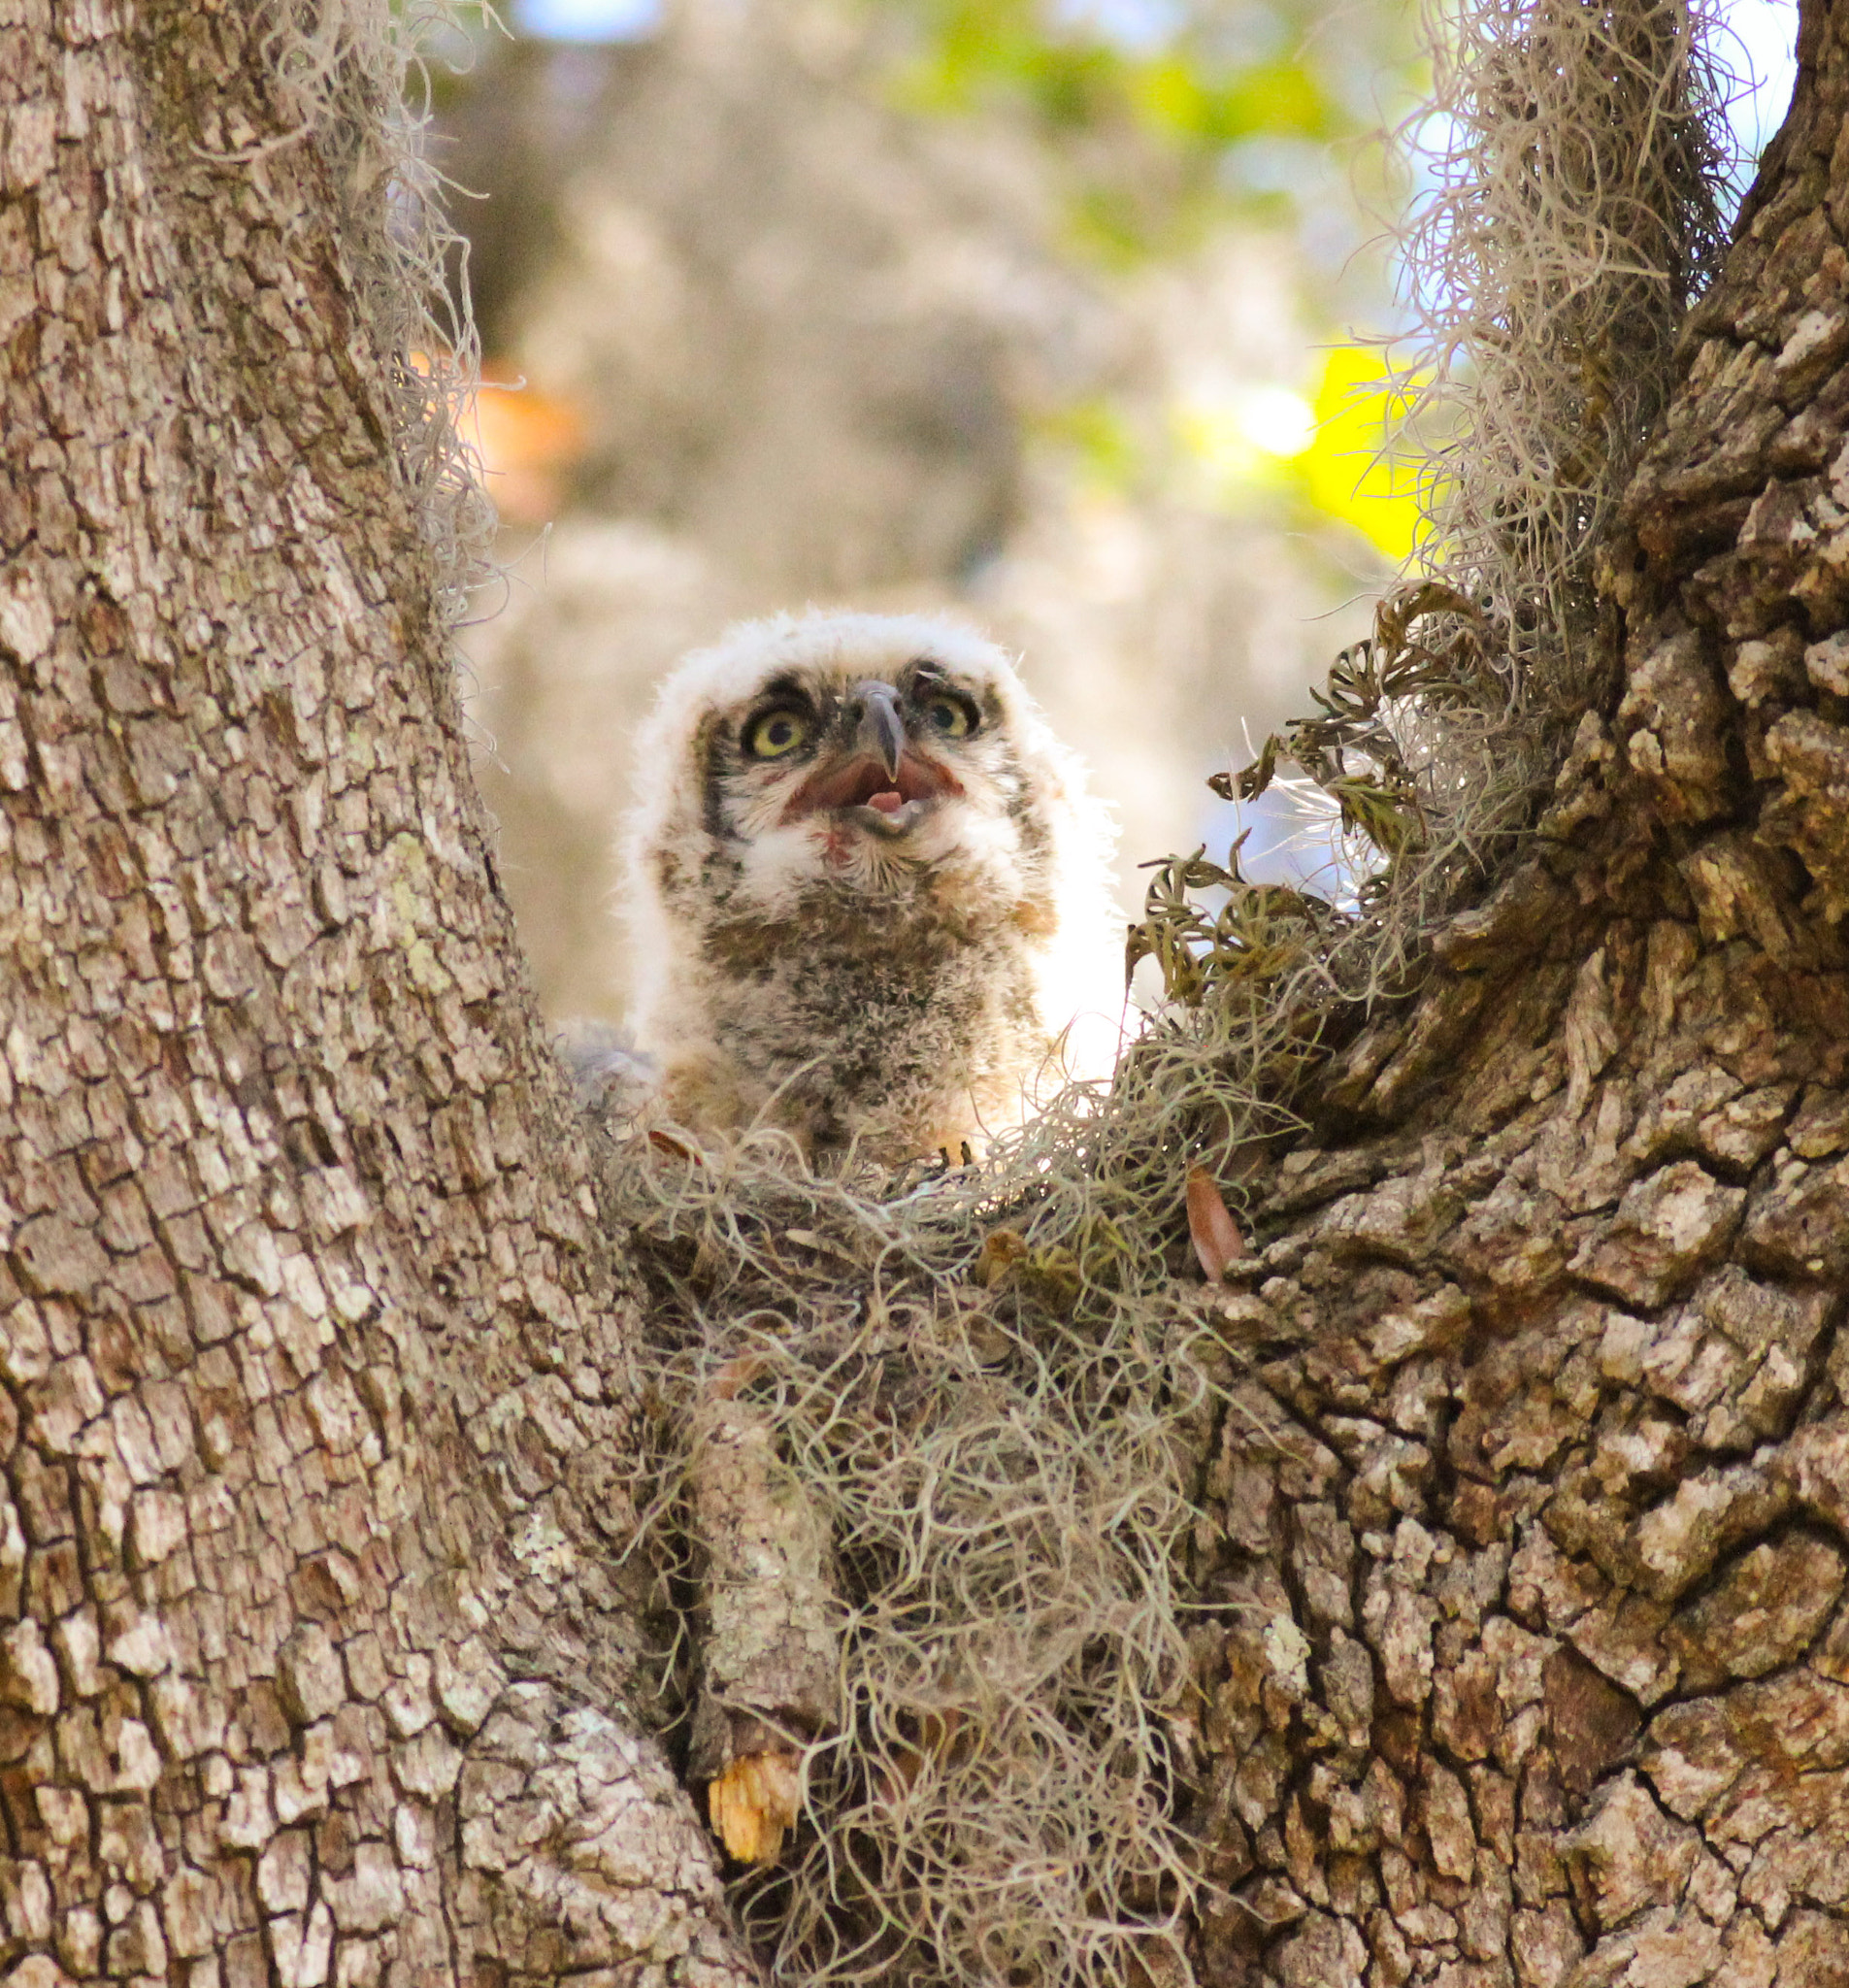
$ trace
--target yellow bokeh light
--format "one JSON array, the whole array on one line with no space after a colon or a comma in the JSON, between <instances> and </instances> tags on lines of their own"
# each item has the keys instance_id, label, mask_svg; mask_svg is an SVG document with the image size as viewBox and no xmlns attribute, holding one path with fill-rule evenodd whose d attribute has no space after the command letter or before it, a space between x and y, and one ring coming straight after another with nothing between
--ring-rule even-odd
<instances>
[{"instance_id":1,"label":"yellow bokeh light","mask_svg":"<svg viewBox=\"0 0 1849 1988\"><path fill-rule=\"evenodd\" d=\"M1393 376L1380 348L1354 345L1330 351L1314 401L1315 434L1298 462L1307 496L1317 509L1356 526L1386 557L1403 561L1416 546L1424 526L1418 504L1418 467L1410 452L1394 448L1396 433L1406 413L1407 391Z\"/></svg>"}]
</instances>

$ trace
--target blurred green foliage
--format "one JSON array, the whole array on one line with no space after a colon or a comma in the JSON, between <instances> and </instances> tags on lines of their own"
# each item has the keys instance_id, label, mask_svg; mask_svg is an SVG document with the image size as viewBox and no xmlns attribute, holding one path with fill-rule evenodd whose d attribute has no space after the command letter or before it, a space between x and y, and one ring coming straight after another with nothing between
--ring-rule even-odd
<instances>
[{"instance_id":1,"label":"blurred green foliage","mask_svg":"<svg viewBox=\"0 0 1849 1988\"><path fill-rule=\"evenodd\" d=\"M1263 234L1294 290L1304 357L1294 378L1267 377L1247 355L1229 350L1217 381L1178 386L1163 410L1097 388L1030 415L1038 440L1073 460L1093 494L1130 496L1171 483L1230 512L1257 507L1302 530L1351 527L1391 562L1405 557L1419 529L1414 472L1393 458L1392 434L1400 403L1382 352L1346 335L1346 323L1386 324L1392 311L1385 255L1366 252L1376 215L1389 205L1383 130L1416 95L1416 23L1399 0L835 0L870 30L864 49L888 97L914 116L1009 120L1056 166L1074 252L1106 275L1133 276L1192 255L1228 228ZM479 86L509 45L502 23L519 17L468 0L429 75L440 104ZM390 0L395 10L419 11L429 0Z\"/></svg>"},{"instance_id":2,"label":"blurred green foliage","mask_svg":"<svg viewBox=\"0 0 1849 1988\"><path fill-rule=\"evenodd\" d=\"M1107 395L1092 394L1066 401L1044 411L1033 425L1039 439L1069 450L1082 468L1087 483L1098 492L1122 493L1132 489L1145 471L1144 452L1134 430L1121 410Z\"/></svg>"},{"instance_id":3,"label":"blurred green foliage","mask_svg":"<svg viewBox=\"0 0 1849 1988\"><path fill-rule=\"evenodd\" d=\"M1272 387L1260 387L1245 404L1174 409L1170 452L1183 459L1223 509L1262 502L1271 514L1293 514L1299 527L1335 519L1354 529L1386 560L1398 566L1412 551L1423 530L1419 459L1397 440L1410 398L1382 347L1345 343L1325 350L1310 397ZM1071 454L1093 494L1130 497L1170 467L1108 395L1094 394L1043 411L1034 424L1037 438ZM1240 418L1248 408L1260 418Z\"/></svg>"},{"instance_id":4,"label":"blurred green foliage","mask_svg":"<svg viewBox=\"0 0 1849 1988\"><path fill-rule=\"evenodd\" d=\"M1393 434L1402 402L1380 349L1344 340L1340 320L1350 313L1382 324L1391 313L1384 258L1357 255L1368 235L1364 210L1386 205L1384 127L1416 91L1411 11L1385 0L860 0L887 35L892 91L908 110L935 116L1014 115L1068 169L1068 210L1078 248L1108 268L1126 272L1191 253L1222 227L1263 228L1292 264L1301 318L1314 347L1301 378L1172 408L1166 435L1138 431L1105 396L1041 412L1040 438L1073 452L1093 489L1125 492L1157 477L1183 475L1220 506L1281 505L1305 527L1339 519L1396 563L1412 548L1419 527L1415 472L1394 454Z\"/></svg>"},{"instance_id":5,"label":"blurred green foliage","mask_svg":"<svg viewBox=\"0 0 1849 1988\"><path fill-rule=\"evenodd\" d=\"M1076 170L1073 216L1089 246L1111 260L1174 254L1235 213L1285 219L1295 204L1328 198L1331 175L1318 169L1317 151L1350 145L1380 124L1379 103L1409 83L1410 31L1404 9L1371 0L1329 8L1295 0L1184 0L1166 8L1150 0L1100 0L1089 8L1056 0L863 0L900 30L893 83L901 101L917 110L957 115L1010 105L1033 120L1048 143L1067 149ZM1297 141L1296 155L1244 172L1242 155L1269 141Z\"/></svg>"},{"instance_id":6,"label":"blurred green foliage","mask_svg":"<svg viewBox=\"0 0 1849 1988\"><path fill-rule=\"evenodd\" d=\"M1328 352L1313 406L1315 428L1312 443L1293 464L1304 497L1320 512L1352 524L1388 559L1400 563L1411 552L1423 529L1418 460L1396 447L1396 431L1408 413L1408 388L1391 373L1387 351L1376 346L1347 345Z\"/></svg>"}]
</instances>

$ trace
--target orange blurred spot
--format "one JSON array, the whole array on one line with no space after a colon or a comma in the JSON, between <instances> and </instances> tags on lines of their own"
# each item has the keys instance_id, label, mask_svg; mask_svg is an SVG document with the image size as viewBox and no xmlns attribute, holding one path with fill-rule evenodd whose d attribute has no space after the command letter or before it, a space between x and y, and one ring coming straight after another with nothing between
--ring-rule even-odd
<instances>
[{"instance_id":1,"label":"orange blurred spot","mask_svg":"<svg viewBox=\"0 0 1849 1988\"><path fill-rule=\"evenodd\" d=\"M481 385L468 418L481 457L488 490L505 521L536 525L553 517L564 504L567 473L582 455L587 441L586 424L576 403L541 393L523 381L517 370L502 361L486 361L482 366Z\"/></svg>"},{"instance_id":2,"label":"orange blurred spot","mask_svg":"<svg viewBox=\"0 0 1849 1988\"><path fill-rule=\"evenodd\" d=\"M801 1805L798 1755L786 1748L775 1748L734 1759L708 1788L709 1816L731 1857L743 1863L770 1863L777 1859L785 1834L795 1825Z\"/></svg>"}]
</instances>

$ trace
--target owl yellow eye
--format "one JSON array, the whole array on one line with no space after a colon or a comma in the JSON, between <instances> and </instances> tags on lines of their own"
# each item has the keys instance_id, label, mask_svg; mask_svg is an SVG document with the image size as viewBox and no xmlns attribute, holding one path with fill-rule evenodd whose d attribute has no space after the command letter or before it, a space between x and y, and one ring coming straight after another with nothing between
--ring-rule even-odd
<instances>
[{"instance_id":1,"label":"owl yellow eye","mask_svg":"<svg viewBox=\"0 0 1849 1988\"><path fill-rule=\"evenodd\" d=\"M751 757L762 760L778 758L794 751L806 743L809 735L809 723L801 713L787 710L774 710L761 714L748 723L743 736L744 749Z\"/></svg>"},{"instance_id":2,"label":"owl yellow eye","mask_svg":"<svg viewBox=\"0 0 1849 1988\"><path fill-rule=\"evenodd\" d=\"M964 738L974 730L974 716L970 707L963 700L945 695L930 697L924 704L923 711L926 721L941 737Z\"/></svg>"}]
</instances>

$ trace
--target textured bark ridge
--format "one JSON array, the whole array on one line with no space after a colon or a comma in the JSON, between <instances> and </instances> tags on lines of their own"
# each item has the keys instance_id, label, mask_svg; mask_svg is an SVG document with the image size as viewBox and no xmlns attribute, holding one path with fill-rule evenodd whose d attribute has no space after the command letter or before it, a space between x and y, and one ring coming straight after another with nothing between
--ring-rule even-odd
<instances>
[{"instance_id":1,"label":"textured bark ridge","mask_svg":"<svg viewBox=\"0 0 1849 1988\"><path fill-rule=\"evenodd\" d=\"M1202 1824L1230 1901L1204 1928L1204 1973L1217 1981L1674 1988L1701 1982L1813 1988L1849 1977L1849 1388L1840 1328L1849 1265L1849 965L1836 921L1849 903L1849 17L1818 7L1805 14L1798 103L1761 176L1725 275L1689 326L1671 417L1636 476L1603 575L1622 680L1607 712L1585 717L1538 837L1494 897L1442 934L1434 984L1413 1012L1372 1026L1333 1074L1319 1145L1284 1162L1260 1232L1272 1240L1225 1312L1257 1363L1205 1476L1224 1536L1203 1561L1224 1625L1198 1638L1211 1773Z\"/></svg>"},{"instance_id":2,"label":"textured bark ridge","mask_svg":"<svg viewBox=\"0 0 1849 1988\"><path fill-rule=\"evenodd\" d=\"M609 1572L627 1534L633 1302L596 1224L583 1149L520 980L512 926L494 884L414 512L392 462L391 411L341 242L328 166L270 82L258 6L14 0L0 8L0 305L8 463L0 506L0 1971L22 1988L97 1975L217 1985L534 1978L602 1967L648 1980L743 1978L722 1932L712 1852L660 1755L623 1720L639 1638Z\"/></svg>"},{"instance_id":3,"label":"textured bark ridge","mask_svg":"<svg viewBox=\"0 0 1849 1988\"><path fill-rule=\"evenodd\" d=\"M708 1786L709 1816L731 1855L744 1862L774 1862L799 1812L799 1751L807 1740L834 1730L839 1713L841 1646L834 1554L825 1527L790 1468L778 1455L771 1417L716 1391L703 1406L688 1469L691 1527L700 1549L700 1677L689 1736L688 1774Z\"/></svg>"}]
</instances>

